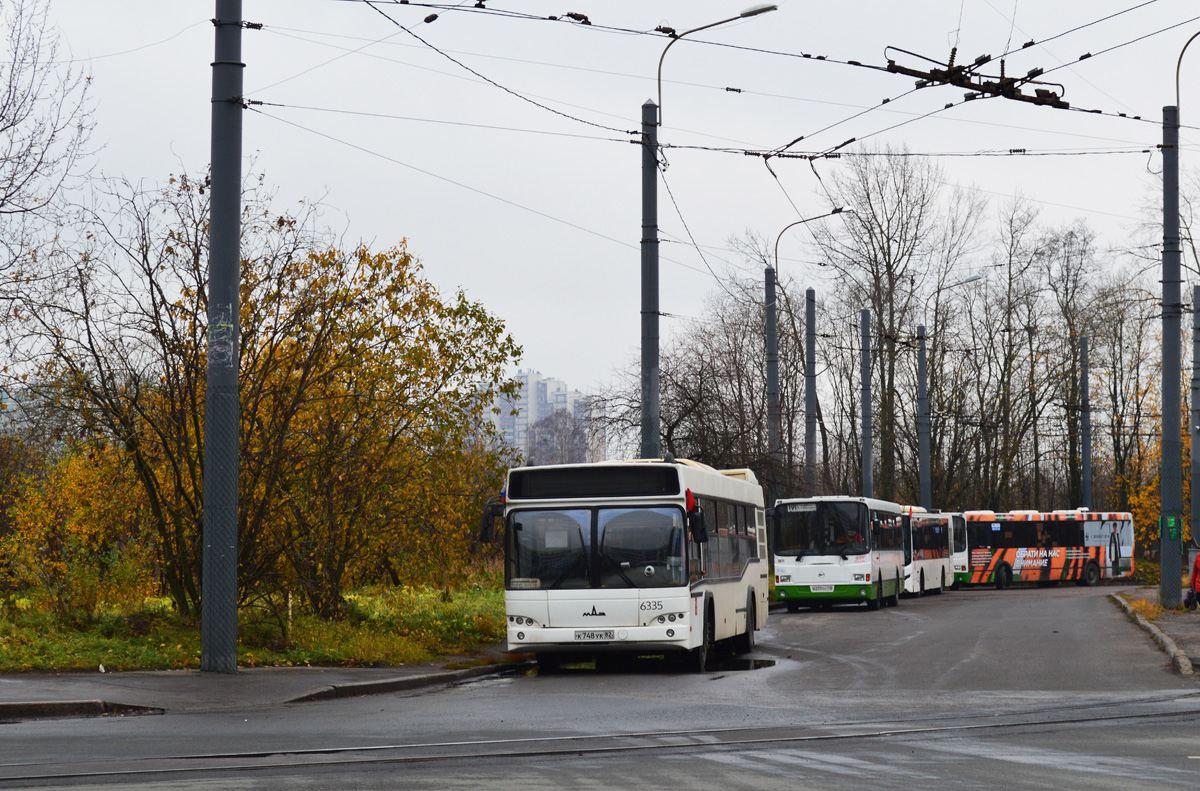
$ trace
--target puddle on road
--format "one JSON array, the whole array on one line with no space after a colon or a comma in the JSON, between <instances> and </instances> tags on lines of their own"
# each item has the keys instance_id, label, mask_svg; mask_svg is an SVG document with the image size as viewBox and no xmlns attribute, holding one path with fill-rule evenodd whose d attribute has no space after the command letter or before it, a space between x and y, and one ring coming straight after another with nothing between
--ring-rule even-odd
<instances>
[{"instance_id":1,"label":"puddle on road","mask_svg":"<svg viewBox=\"0 0 1200 791\"><path fill-rule=\"evenodd\" d=\"M550 675L584 673L624 674L631 673L673 673L683 671L682 664L677 657L667 658L660 656L621 657L605 657L596 661L566 662L549 674L542 670L535 671L539 675ZM749 671L772 667L776 664L776 660L744 657L718 657L711 661L707 673Z\"/></svg>"}]
</instances>

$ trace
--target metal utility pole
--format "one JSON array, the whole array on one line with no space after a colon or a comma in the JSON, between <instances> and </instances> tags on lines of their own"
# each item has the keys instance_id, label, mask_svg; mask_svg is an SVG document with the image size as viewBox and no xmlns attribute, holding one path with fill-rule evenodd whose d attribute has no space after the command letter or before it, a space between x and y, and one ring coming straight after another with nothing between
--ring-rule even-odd
<instances>
[{"instance_id":1,"label":"metal utility pole","mask_svg":"<svg viewBox=\"0 0 1200 791\"><path fill-rule=\"evenodd\" d=\"M241 56L242 0L216 0L215 31L215 56L212 65L211 142L211 194L207 368L204 448L201 671L228 673L237 672L238 550L238 487L240 408L238 387L239 345L240 231L243 75Z\"/></svg>"},{"instance_id":2,"label":"metal utility pole","mask_svg":"<svg viewBox=\"0 0 1200 791\"><path fill-rule=\"evenodd\" d=\"M871 393L870 325L870 311L864 308L861 312L861 341L862 415L862 497L873 497L873 468Z\"/></svg>"},{"instance_id":3,"label":"metal utility pole","mask_svg":"<svg viewBox=\"0 0 1200 791\"><path fill-rule=\"evenodd\" d=\"M1162 428L1162 455L1160 473L1161 519L1160 526L1160 605L1170 608L1181 605L1182 450L1180 416L1181 356L1181 325L1180 274L1181 252L1179 228L1178 157L1178 107L1166 105L1163 109L1163 253L1162 276L1163 287Z\"/></svg>"},{"instance_id":4,"label":"metal utility pole","mask_svg":"<svg viewBox=\"0 0 1200 791\"><path fill-rule=\"evenodd\" d=\"M1190 464L1190 517L1191 533L1193 544L1200 540L1200 457L1200 391L1200 285L1193 287L1193 347L1190 416L1189 434L1191 441Z\"/></svg>"},{"instance_id":5,"label":"metal utility pole","mask_svg":"<svg viewBox=\"0 0 1200 791\"><path fill-rule=\"evenodd\" d=\"M814 497L817 493L816 431L817 415L816 370L815 356L816 346L815 317L815 289L807 288L806 296L805 414L806 418L805 433L805 454L806 494Z\"/></svg>"},{"instance_id":6,"label":"metal utility pole","mask_svg":"<svg viewBox=\"0 0 1200 791\"><path fill-rule=\"evenodd\" d=\"M781 460L781 415L779 389L777 329L776 274L774 267L768 266L765 270L766 353L767 395L767 422L770 470L768 481L768 497L771 507L780 496L779 476L782 469Z\"/></svg>"},{"instance_id":7,"label":"metal utility pole","mask_svg":"<svg viewBox=\"0 0 1200 791\"><path fill-rule=\"evenodd\" d=\"M1081 335L1080 356L1081 432L1082 478L1082 501L1080 505L1090 510L1092 505L1092 465L1091 442L1090 403L1090 391L1088 367L1088 335Z\"/></svg>"},{"instance_id":8,"label":"metal utility pole","mask_svg":"<svg viewBox=\"0 0 1200 791\"><path fill-rule=\"evenodd\" d=\"M932 510L930 433L931 429L930 410L927 387L926 328L920 324L917 328L918 356L918 442L920 505L927 510Z\"/></svg>"},{"instance_id":9,"label":"metal utility pole","mask_svg":"<svg viewBox=\"0 0 1200 791\"><path fill-rule=\"evenodd\" d=\"M659 246L657 218L657 153L658 106L649 100L642 105L642 227L641 250L641 365L642 371L641 458L661 458L660 440L659 355Z\"/></svg>"}]
</instances>

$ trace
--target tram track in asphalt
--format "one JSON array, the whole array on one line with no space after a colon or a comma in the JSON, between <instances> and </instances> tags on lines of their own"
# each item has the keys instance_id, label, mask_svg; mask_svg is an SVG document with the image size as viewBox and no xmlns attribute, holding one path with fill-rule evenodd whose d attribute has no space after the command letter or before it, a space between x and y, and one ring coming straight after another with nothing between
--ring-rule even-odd
<instances>
[{"instance_id":1,"label":"tram track in asphalt","mask_svg":"<svg viewBox=\"0 0 1200 791\"><path fill-rule=\"evenodd\" d=\"M0 762L0 785L11 787L18 783L30 787L52 784L115 781L123 779L161 777L164 781L183 777L251 771L268 773L301 769L398 764L413 764L490 759L515 760L645 752L677 752L870 739L953 736L1023 728L1080 727L1098 724L1190 718L1200 723L1200 693L1121 701L1101 701L1073 706L1069 709L1014 710L972 715L952 715L955 722L938 725L946 716L884 721L852 721L784 726L754 726L732 728L476 740L207 753L67 762ZM1098 708L1168 706L1168 710L1097 712Z\"/></svg>"}]
</instances>

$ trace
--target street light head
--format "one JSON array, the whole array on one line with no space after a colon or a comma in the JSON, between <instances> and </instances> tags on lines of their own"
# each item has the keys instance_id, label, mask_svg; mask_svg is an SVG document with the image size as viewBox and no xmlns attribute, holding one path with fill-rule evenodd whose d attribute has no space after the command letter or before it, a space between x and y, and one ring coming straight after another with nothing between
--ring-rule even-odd
<instances>
[{"instance_id":1,"label":"street light head","mask_svg":"<svg viewBox=\"0 0 1200 791\"><path fill-rule=\"evenodd\" d=\"M759 4L742 11L739 15L740 18L746 18L777 10L778 6L775 4Z\"/></svg>"},{"instance_id":2,"label":"street light head","mask_svg":"<svg viewBox=\"0 0 1200 791\"><path fill-rule=\"evenodd\" d=\"M848 213L852 213L855 211L852 207L846 206L842 206L840 207L836 207L831 210L831 214Z\"/></svg>"}]
</instances>

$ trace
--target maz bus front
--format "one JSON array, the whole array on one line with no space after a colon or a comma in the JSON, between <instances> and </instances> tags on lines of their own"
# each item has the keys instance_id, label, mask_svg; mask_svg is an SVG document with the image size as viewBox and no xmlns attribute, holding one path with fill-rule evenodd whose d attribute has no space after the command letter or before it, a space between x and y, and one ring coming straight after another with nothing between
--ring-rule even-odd
<instances>
[{"instance_id":1,"label":"maz bus front","mask_svg":"<svg viewBox=\"0 0 1200 791\"><path fill-rule=\"evenodd\" d=\"M535 654L541 670L551 672L564 662L652 654L687 656L696 670L705 670L717 643L725 640L739 653L753 649L754 631L765 624L768 613L768 578L762 489L749 469L720 471L686 460L614 462L510 469L502 504L485 515L485 533L492 517L503 516L508 651Z\"/></svg>"}]
</instances>

